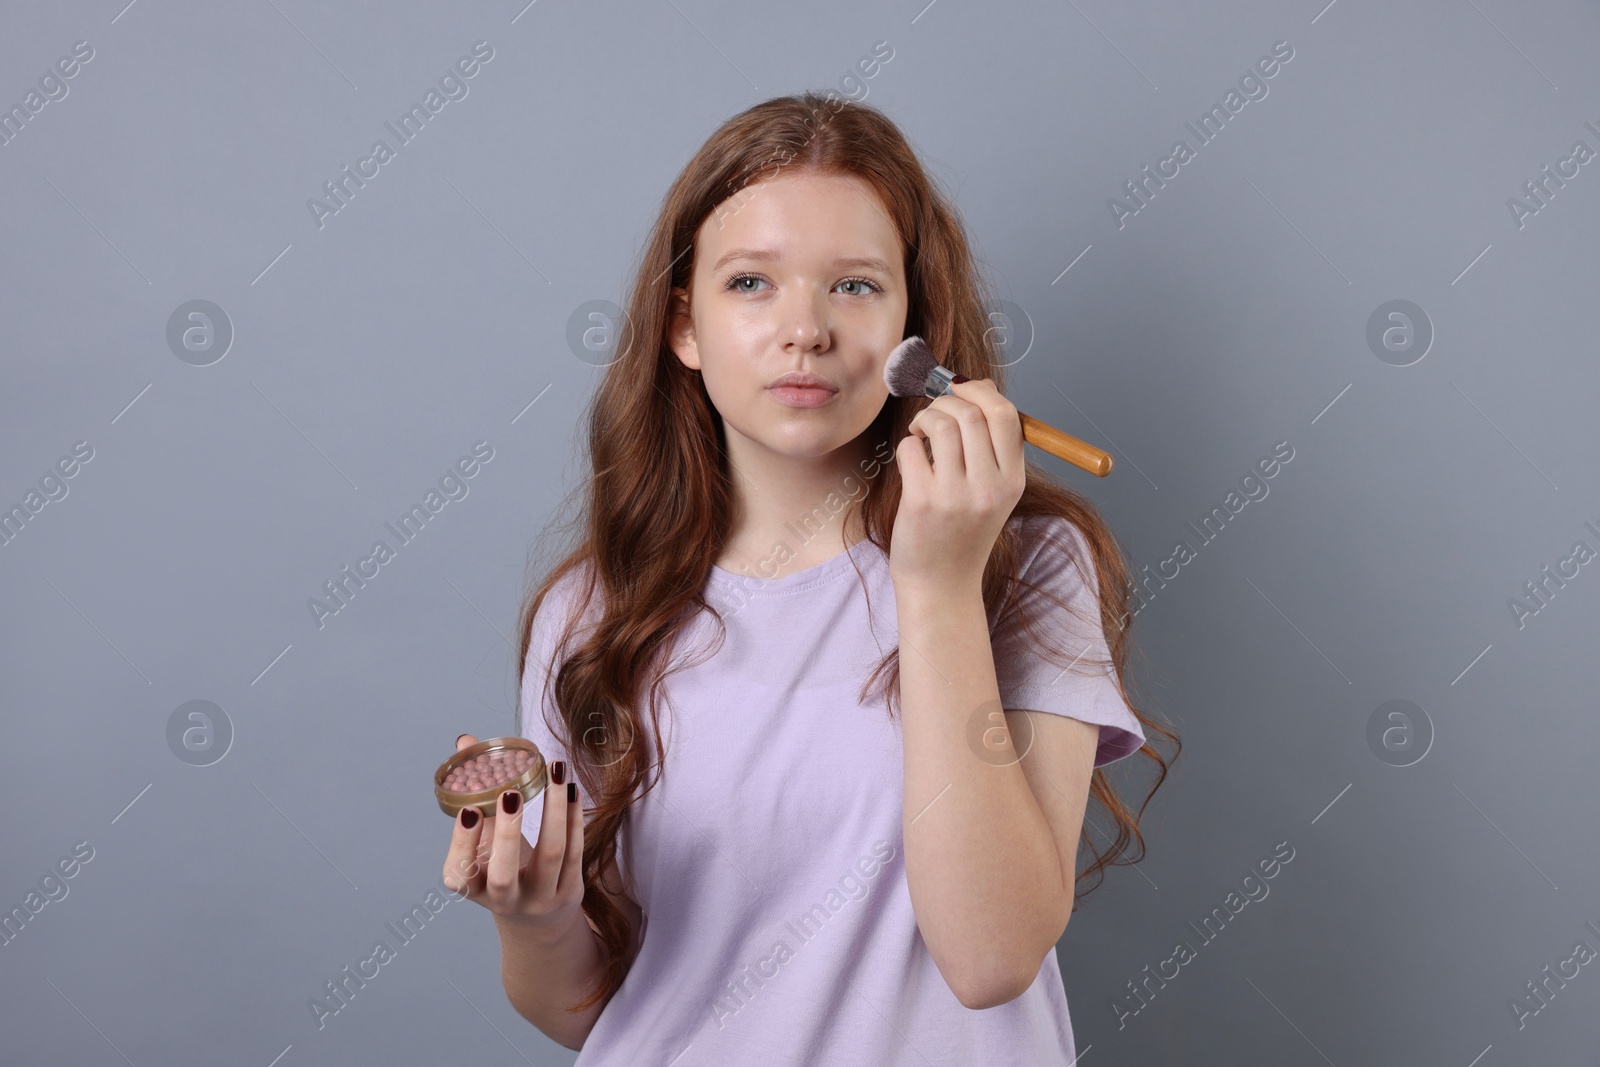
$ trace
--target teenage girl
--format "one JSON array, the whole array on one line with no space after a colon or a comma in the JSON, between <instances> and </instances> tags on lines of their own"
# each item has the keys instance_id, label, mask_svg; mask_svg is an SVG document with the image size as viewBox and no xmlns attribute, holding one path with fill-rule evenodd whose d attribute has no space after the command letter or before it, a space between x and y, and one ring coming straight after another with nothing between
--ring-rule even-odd
<instances>
[{"instance_id":1,"label":"teenage girl","mask_svg":"<svg viewBox=\"0 0 1600 1067\"><path fill-rule=\"evenodd\" d=\"M1094 506L1026 460L1016 408L1003 395L983 289L959 220L895 125L875 108L811 93L769 100L725 122L672 185L643 254L618 346L591 402L582 534L524 604L519 727L551 765L541 810L523 812L512 789L490 820L467 808L453 830L444 883L492 911L501 941L503 983L512 1007L589 1066L1067 1064L1077 1056L1056 950L1086 877L1120 861L1139 826L1100 768L1137 751L1167 768L1143 728L1177 739L1132 708L1120 677L1129 652L1129 569ZM922 335L945 367L975 379L934 400L890 396L882 375L888 352L910 334ZM1115 834L1083 815L1091 794L1103 805ZM1095 861L1077 871L1080 843Z\"/></svg>"}]
</instances>

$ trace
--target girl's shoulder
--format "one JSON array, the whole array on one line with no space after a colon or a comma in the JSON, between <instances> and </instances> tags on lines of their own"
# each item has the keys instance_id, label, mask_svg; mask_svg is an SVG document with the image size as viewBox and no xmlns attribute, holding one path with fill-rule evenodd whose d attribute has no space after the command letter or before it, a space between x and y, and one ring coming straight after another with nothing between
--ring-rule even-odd
<instances>
[{"instance_id":1,"label":"girl's shoulder","mask_svg":"<svg viewBox=\"0 0 1600 1067\"><path fill-rule=\"evenodd\" d=\"M1092 560L1092 550L1086 533L1080 526L1064 516L1052 513L1012 517L1006 524L1015 531L1019 539L1021 569L1024 573L1046 553L1059 554L1075 559Z\"/></svg>"}]
</instances>

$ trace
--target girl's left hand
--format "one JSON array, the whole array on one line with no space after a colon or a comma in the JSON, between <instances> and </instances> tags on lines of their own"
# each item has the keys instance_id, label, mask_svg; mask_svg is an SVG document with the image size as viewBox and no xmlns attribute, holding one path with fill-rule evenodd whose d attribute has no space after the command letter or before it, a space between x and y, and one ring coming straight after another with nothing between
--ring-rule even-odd
<instances>
[{"instance_id":1,"label":"girl's left hand","mask_svg":"<svg viewBox=\"0 0 1600 1067\"><path fill-rule=\"evenodd\" d=\"M994 544L1024 490L1026 477L1021 423L1017 410L987 378L957 384L917 414L909 424L910 433L896 448L903 489L891 535L890 571L897 589L920 588L950 590L981 587L983 572ZM922 441L931 443L931 465Z\"/></svg>"}]
</instances>

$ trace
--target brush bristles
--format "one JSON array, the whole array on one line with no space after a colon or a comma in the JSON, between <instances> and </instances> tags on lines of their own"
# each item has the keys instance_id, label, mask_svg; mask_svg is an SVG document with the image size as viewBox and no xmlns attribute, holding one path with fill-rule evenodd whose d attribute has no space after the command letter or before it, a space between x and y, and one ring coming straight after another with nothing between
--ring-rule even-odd
<instances>
[{"instance_id":1,"label":"brush bristles","mask_svg":"<svg viewBox=\"0 0 1600 1067\"><path fill-rule=\"evenodd\" d=\"M905 339L891 351L884 368L884 379L891 394L899 397L926 396L930 373L938 364L927 343L917 335Z\"/></svg>"}]
</instances>

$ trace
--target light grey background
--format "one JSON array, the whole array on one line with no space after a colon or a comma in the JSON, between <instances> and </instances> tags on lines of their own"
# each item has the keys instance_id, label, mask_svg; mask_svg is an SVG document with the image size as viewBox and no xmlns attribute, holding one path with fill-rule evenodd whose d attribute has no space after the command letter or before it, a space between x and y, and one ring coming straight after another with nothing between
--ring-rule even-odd
<instances>
[{"instance_id":1,"label":"light grey background","mask_svg":"<svg viewBox=\"0 0 1600 1067\"><path fill-rule=\"evenodd\" d=\"M1600 975L1588 965L1521 1027L1510 1004L1600 927L1594 830L1600 567L1586 566L1519 628L1509 602L1600 526L1595 419L1600 162L1590 162L1520 228L1506 202L1600 125L1596 5L1567 2L1112 4L589 4L111 3L12 4L0 16L0 104L9 111L81 39L95 55L0 153L0 504L10 509L80 440L95 455L0 553L4 907L15 905L81 840L94 856L0 954L6 1064L570 1063L506 1004L489 914L456 901L404 946L386 929L437 884L449 832L426 781L459 732L508 732L516 678L511 636L530 546L581 469L573 429L598 373L567 346L568 317L587 300L617 300L668 182L718 122L760 99L813 86L861 95L894 117L959 205L994 281L1031 324L1033 346L1010 373L1022 408L1115 452L1117 471L1103 482L1035 453L1099 504L1137 563L1154 566L1186 538L1198 553L1139 615L1135 683L1188 747L1146 818L1149 860L1111 872L1058 949L1084 1063L1501 1065L1593 1062ZM467 88L320 230L306 205L480 39L495 50ZM306 604L481 439L495 458L320 630ZM1295 56L1121 229L1107 205L1281 39ZM1425 357L1403 368L1380 360L1365 340L1369 315L1394 298L1419 304L1436 334ZM195 768L168 748L168 720L191 699L218 704L235 731L225 759ZM168 317L197 298L223 309L235 334L221 361L194 367L168 348ZM382 938L397 956L320 1032L306 1002ZM1209 545L1191 531L1279 441L1295 456ZM1210 944L1192 929L1285 840L1295 856ZM1403 768L1367 740L1375 711L1408 700L1424 759ZM1197 956L1121 1027L1113 1003L1184 940ZM894 55L869 81L846 78L880 40Z\"/></svg>"}]
</instances>

